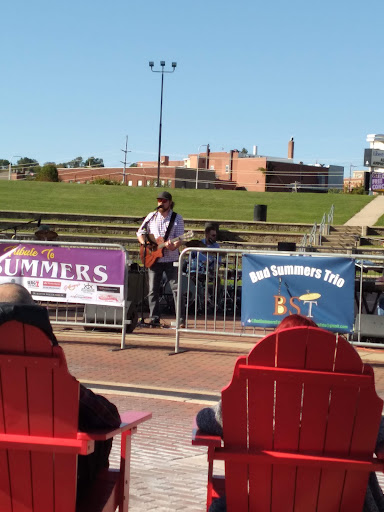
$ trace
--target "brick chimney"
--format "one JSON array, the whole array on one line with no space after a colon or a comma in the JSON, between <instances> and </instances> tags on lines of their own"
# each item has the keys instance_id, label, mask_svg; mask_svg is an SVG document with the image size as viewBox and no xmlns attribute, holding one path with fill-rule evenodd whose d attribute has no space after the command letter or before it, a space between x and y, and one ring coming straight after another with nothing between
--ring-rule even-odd
<instances>
[{"instance_id":1,"label":"brick chimney","mask_svg":"<svg viewBox=\"0 0 384 512\"><path fill-rule=\"evenodd\" d=\"M294 140L292 136L288 144L288 159L293 159L294 157Z\"/></svg>"}]
</instances>

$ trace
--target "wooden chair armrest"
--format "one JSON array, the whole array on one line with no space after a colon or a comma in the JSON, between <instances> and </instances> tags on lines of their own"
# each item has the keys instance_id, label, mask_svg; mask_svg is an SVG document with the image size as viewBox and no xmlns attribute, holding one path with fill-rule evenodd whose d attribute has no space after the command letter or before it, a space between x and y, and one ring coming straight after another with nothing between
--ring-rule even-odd
<instances>
[{"instance_id":1,"label":"wooden chair armrest","mask_svg":"<svg viewBox=\"0 0 384 512\"><path fill-rule=\"evenodd\" d=\"M137 425L152 418L152 412L132 411L127 411L121 415L122 422L118 428L113 428L99 429L94 431L84 432L78 432L77 439L81 440L85 440L104 441L114 437L128 430L136 431Z\"/></svg>"},{"instance_id":2,"label":"wooden chair armrest","mask_svg":"<svg viewBox=\"0 0 384 512\"><path fill-rule=\"evenodd\" d=\"M28 450L42 452L69 453L75 453L83 455L88 455L94 451L94 444L92 438L61 438L49 436L37 436L9 434L0 433L0 449Z\"/></svg>"},{"instance_id":3,"label":"wooden chair armrest","mask_svg":"<svg viewBox=\"0 0 384 512\"><path fill-rule=\"evenodd\" d=\"M207 434L203 432L196 427L192 432L192 445L200 446L215 447L222 447L222 437L218 436Z\"/></svg>"}]
</instances>

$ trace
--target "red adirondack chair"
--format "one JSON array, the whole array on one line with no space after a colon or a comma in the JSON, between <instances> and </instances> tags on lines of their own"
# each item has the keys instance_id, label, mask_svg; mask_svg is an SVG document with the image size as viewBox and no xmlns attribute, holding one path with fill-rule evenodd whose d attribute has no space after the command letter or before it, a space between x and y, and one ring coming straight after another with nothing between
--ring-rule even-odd
<instances>
[{"instance_id":1,"label":"red adirondack chair","mask_svg":"<svg viewBox=\"0 0 384 512\"><path fill-rule=\"evenodd\" d=\"M54 345L40 329L15 321L9 321L0 326L0 512L36 512L115 511L118 505L120 511L128 511L131 434L135 432L137 425L151 417L151 413L131 411L122 416L123 422L119 429L85 433L78 432L79 384L68 372L65 358L61 347ZM95 440L105 440L121 433L121 465L119 471L107 470L101 472L90 493L76 509L77 454L87 455L93 451Z\"/></svg>"},{"instance_id":2,"label":"red adirondack chair","mask_svg":"<svg viewBox=\"0 0 384 512\"><path fill-rule=\"evenodd\" d=\"M208 446L208 485L207 510L213 497L225 492L228 511L331 512L337 511L354 512L362 511L370 471L384 470L383 460L372 458L380 421L383 402L375 393L373 369L368 365L364 365L355 349L345 340L321 329L309 327L296 327L270 334L258 343L247 356L238 358L232 380L222 392L223 438L196 433L192 444ZM213 460L225 460L225 491L218 478L212 475Z\"/></svg>"}]
</instances>

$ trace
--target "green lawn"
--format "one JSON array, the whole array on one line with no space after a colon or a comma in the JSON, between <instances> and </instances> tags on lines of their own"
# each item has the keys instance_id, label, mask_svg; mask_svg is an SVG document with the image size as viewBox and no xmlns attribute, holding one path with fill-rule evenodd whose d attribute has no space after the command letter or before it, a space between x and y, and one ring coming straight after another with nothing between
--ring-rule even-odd
<instances>
[{"instance_id":1,"label":"green lawn","mask_svg":"<svg viewBox=\"0 0 384 512\"><path fill-rule=\"evenodd\" d=\"M372 200L373 196L365 196L341 194L275 193L259 193L239 191L175 189L172 193L176 205L174 209L186 218L221 220L253 220L254 205L261 204L267 205L267 221L274 222L311 223L320 222L324 213L328 213L333 203L335 207L334 224L342 224ZM20 181L21 182L0 181L0 198L1 210L41 212L55 212L142 216L157 206L156 197L158 189L150 188L132 188L120 186L87 185Z\"/></svg>"}]
</instances>

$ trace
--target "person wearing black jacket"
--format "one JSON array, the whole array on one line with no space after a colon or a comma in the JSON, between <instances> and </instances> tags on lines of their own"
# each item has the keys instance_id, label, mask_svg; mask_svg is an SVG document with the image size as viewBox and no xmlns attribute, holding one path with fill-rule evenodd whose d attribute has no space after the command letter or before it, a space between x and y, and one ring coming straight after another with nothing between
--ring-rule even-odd
<instances>
[{"instance_id":1,"label":"person wearing black jacket","mask_svg":"<svg viewBox=\"0 0 384 512\"><path fill-rule=\"evenodd\" d=\"M41 329L48 337L54 345L59 345L51 327L47 308L36 304L27 289L17 283L2 283L0 287L0 325L8 321L15 320ZM121 420L119 413L115 405L108 401L105 397L95 394L80 383L79 412L78 427L80 431L86 432L97 429L116 428L120 426ZM109 456L112 446L112 439L105 441L96 441L94 452L86 456L78 455L78 469L77 496L79 500L101 469L109 467Z\"/></svg>"}]
</instances>

